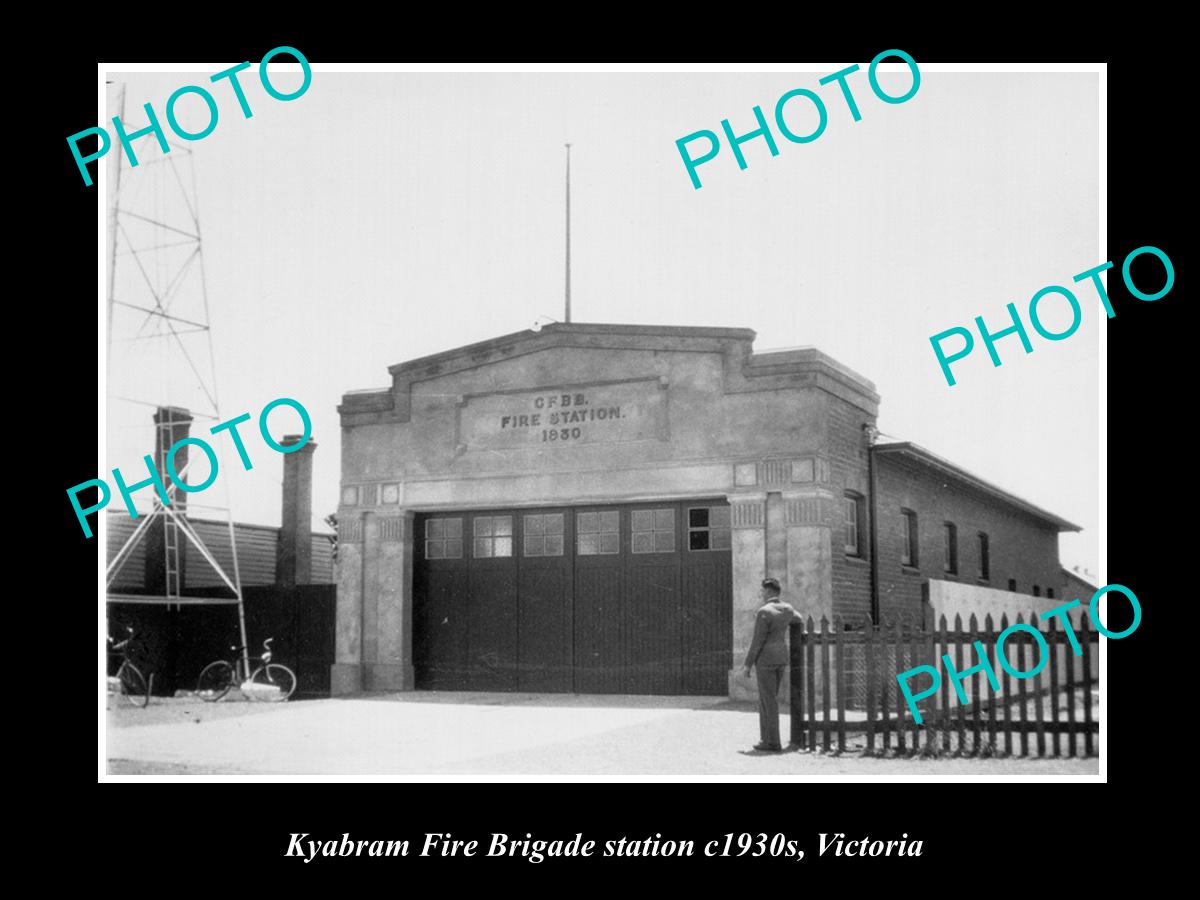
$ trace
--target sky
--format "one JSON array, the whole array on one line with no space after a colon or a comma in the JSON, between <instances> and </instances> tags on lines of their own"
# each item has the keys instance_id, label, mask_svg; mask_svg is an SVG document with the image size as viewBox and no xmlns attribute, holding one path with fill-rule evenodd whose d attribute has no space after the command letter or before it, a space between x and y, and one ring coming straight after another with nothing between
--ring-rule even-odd
<instances>
[{"instance_id":1,"label":"sky","mask_svg":"<svg viewBox=\"0 0 1200 900\"><path fill-rule=\"evenodd\" d=\"M142 137L145 165L121 170L121 206L178 227L198 217L203 249L175 284L171 314L211 326L214 380L204 331L165 337L160 316L131 341L146 316L123 306L114 314L107 403L107 467L136 472L153 439L150 402L209 408L192 367L218 386L221 416L252 415L242 431L254 468L245 472L224 441L215 485L189 501L220 503L227 488L236 520L278 525L282 460L257 434L258 411L278 397L294 398L312 415L314 457L313 524L337 508L340 465L338 402L347 391L388 386L388 365L528 328L540 317L562 319L564 268L564 142L572 142L572 303L575 322L745 327L756 331L755 351L813 345L872 381L882 398L878 424L886 440L909 440L1085 529L1060 537L1062 563L1099 573L1099 340L1106 321L1094 291L1079 285L1082 325L1065 341L1044 341L1027 323L1031 295L1111 258L1099 243L1099 84L1092 73L957 73L923 70L917 94L902 104L884 104L869 90L865 62L848 80L863 118L853 121L836 85L818 86L833 67L747 73L346 73L316 65L308 91L288 103L270 98L251 66L240 78L254 117L244 119L228 86L213 85L219 119L212 133L162 156ZM807 145L787 143L774 128L778 156L759 138L742 145L748 168L740 171L728 145L698 171L703 187L693 188L674 142L701 129L751 132L757 104L770 122L777 98L798 86L819 93L829 111L825 133ZM994 331L1008 326L1008 302L1021 310L1035 351L1026 355L1015 335L998 341L1002 366L993 368L977 333L975 353L954 366L957 385L947 386L929 337L982 316ZM129 130L146 123L141 104L151 102L161 121L168 96L182 85L203 83L223 65L190 72L110 73L109 103L115 116L122 83ZM184 236L179 247L117 256L113 295L143 306L147 283L162 295L194 248ZM125 239L142 248L180 234L125 217ZM181 126L198 132L209 119L202 100L190 94L175 107ZM1065 304L1050 297L1039 310L1046 328L1060 331L1070 320ZM903 65L880 73L882 89L900 96L912 82ZM786 113L796 133L812 130L815 112L794 100ZM300 431L300 417L283 408L269 418L274 436ZM286 93L301 81L271 64L274 84Z\"/></svg>"}]
</instances>

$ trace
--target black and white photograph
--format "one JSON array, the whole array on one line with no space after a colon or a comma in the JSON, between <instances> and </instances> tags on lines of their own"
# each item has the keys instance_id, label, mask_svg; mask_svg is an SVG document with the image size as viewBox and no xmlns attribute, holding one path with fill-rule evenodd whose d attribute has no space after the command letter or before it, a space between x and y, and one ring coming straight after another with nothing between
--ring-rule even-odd
<instances>
[{"instance_id":1,"label":"black and white photograph","mask_svg":"<svg viewBox=\"0 0 1200 900\"><path fill-rule=\"evenodd\" d=\"M875 58L780 65L334 65L294 47L262 47L263 58L208 66L102 63L96 127L67 139L81 178L96 192L101 454L91 479L67 488L72 527L98 546L100 779L497 780L530 777L633 781L1105 780L1106 673L1148 605L1131 572L1107 573L1107 333L1124 323L1108 294L1169 302L1174 262L1147 226L1143 245L1108 244L1107 65L948 63L881 46Z\"/></svg>"}]
</instances>

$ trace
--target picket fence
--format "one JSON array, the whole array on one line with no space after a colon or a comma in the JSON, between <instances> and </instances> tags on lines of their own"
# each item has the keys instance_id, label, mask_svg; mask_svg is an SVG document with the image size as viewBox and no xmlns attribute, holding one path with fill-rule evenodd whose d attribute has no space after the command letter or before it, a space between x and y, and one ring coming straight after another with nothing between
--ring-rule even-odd
<instances>
[{"instance_id":1,"label":"picket fence","mask_svg":"<svg viewBox=\"0 0 1200 900\"><path fill-rule=\"evenodd\" d=\"M897 621L873 626L849 625L836 615L831 623L823 616L817 628L811 617L791 623L790 664L791 742L804 750L824 751L846 752L848 734L866 732L865 755L980 755L1058 756L1095 755L1099 725L1092 714L1094 668L1099 636L1083 615L1074 631L1082 653L1075 657L1068 634L1053 617L1045 628L1033 612L1027 622L1039 630L1049 647L1047 664L1036 677L1015 679L996 660L996 639L1010 624L1005 614L996 626L988 614L981 628L972 614L965 628L959 615L950 629L943 614L937 628ZM923 724L916 724L895 675L922 664L935 666L941 676L941 690L918 703ZM976 672L962 681L970 702L961 704L941 657L949 653L958 673L979 663L974 642L982 642L1001 688L994 692L984 673ZM1005 638L1005 654L1015 671L1025 672L1037 665L1039 650L1033 635L1021 629ZM913 677L908 684L914 696L930 686L928 672Z\"/></svg>"}]
</instances>

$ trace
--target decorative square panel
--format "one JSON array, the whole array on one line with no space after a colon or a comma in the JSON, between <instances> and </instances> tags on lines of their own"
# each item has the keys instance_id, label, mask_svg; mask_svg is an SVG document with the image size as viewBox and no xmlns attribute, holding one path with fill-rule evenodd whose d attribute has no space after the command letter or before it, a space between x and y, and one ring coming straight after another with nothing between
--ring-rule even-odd
<instances>
[{"instance_id":1,"label":"decorative square panel","mask_svg":"<svg viewBox=\"0 0 1200 900\"><path fill-rule=\"evenodd\" d=\"M791 480L794 482L812 482L815 476L814 467L814 460L811 458L792 460L792 469Z\"/></svg>"},{"instance_id":2,"label":"decorative square panel","mask_svg":"<svg viewBox=\"0 0 1200 900\"><path fill-rule=\"evenodd\" d=\"M757 466L755 462L735 464L734 471L734 479L735 485L744 486L755 485L757 482Z\"/></svg>"},{"instance_id":3,"label":"decorative square panel","mask_svg":"<svg viewBox=\"0 0 1200 900\"><path fill-rule=\"evenodd\" d=\"M343 505L357 505L359 496L359 488L355 485L343 486L341 501Z\"/></svg>"},{"instance_id":4,"label":"decorative square panel","mask_svg":"<svg viewBox=\"0 0 1200 900\"><path fill-rule=\"evenodd\" d=\"M400 492L398 483L386 483L382 485L382 498L381 502L386 505L395 505L399 503Z\"/></svg>"}]
</instances>

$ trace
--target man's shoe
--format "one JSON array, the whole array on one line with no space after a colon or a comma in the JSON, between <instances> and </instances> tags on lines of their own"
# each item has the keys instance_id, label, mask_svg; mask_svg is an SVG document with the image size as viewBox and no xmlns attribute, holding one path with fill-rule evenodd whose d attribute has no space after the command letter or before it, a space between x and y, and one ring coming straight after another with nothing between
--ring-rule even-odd
<instances>
[{"instance_id":1,"label":"man's shoe","mask_svg":"<svg viewBox=\"0 0 1200 900\"><path fill-rule=\"evenodd\" d=\"M778 745L772 745L761 742L753 746L753 750L765 752L782 752L782 747Z\"/></svg>"}]
</instances>

